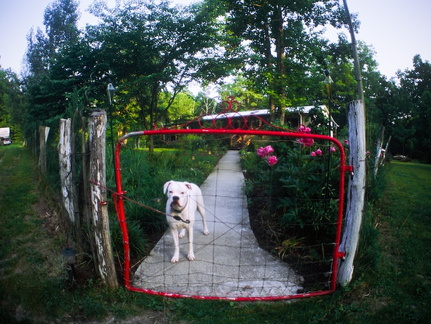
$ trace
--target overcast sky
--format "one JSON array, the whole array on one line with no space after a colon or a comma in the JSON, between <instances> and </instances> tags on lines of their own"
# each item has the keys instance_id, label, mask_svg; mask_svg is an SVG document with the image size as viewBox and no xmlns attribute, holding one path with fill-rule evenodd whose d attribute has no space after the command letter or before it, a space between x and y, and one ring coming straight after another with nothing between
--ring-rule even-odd
<instances>
[{"instance_id":1,"label":"overcast sky","mask_svg":"<svg viewBox=\"0 0 431 324\"><path fill-rule=\"evenodd\" d=\"M361 26L357 39L365 42L373 47L376 52L375 58L379 64L379 71L389 78L395 75L397 70L412 69L412 61L415 54L420 54L423 60L431 61L431 17L431 0L347 0L348 5L351 13L358 13ZM21 72L22 62L27 46L26 36L31 28L44 30L43 21L44 9L53 1L49 0L0 0L0 67L4 68L10 68L17 73ZM93 0L80 0L80 6L81 18L78 27L82 27L89 23L93 24L97 22L86 10ZM175 3L188 4L197 0L176 0ZM116 0L108 0L109 4L114 4Z\"/></svg>"}]
</instances>

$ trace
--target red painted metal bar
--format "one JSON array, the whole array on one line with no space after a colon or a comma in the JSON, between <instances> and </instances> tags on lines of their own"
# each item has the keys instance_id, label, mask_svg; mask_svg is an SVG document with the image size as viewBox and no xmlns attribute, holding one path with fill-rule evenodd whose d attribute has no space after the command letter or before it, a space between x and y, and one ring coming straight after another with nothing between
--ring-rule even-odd
<instances>
[{"instance_id":1,"label":"red painted metal bar","mask_svg":"<svg viewBox=\"0 0 431 324\"><path fill-rule=\"evenodd\" d=\"M301 298L326 295L335 292L338 269L339 259L345 256L339 249L341 238L342 222L344 210L344 202L345 172L349 172L353 171L351 167L346 165L346 158L343 146L338 140L330 136L315 134L298 132L274 131L243 129L157 129L154 130L131 132L120 138L116 146L115 157L116 192L114 196L117 215L123 236L124 260L124 281L127 289L138 292L169 297L184 298L190 298L214 300L257 301L264 301ZM167 293L132 287L131 284L130 250L129 239L125 214L123 196L125 193L122 188L121 173L120 153L123 142L129 137L138 136L164 135L166 134L215 134L273 136L295 138L308 138L329 141L335 144L340 153L340 161L339 172L340 176L339 187L339 196L336 235L333 256L332 275L330 289L325 291L319 291L295 295L258 297L235 297L199 296Z\"/></svg>"}]
</instances>

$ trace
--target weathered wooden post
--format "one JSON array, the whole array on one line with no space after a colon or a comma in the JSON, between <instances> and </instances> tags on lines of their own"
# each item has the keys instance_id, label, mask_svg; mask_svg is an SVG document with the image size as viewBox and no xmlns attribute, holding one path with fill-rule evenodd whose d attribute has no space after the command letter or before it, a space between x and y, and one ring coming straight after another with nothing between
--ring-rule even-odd
<instances>
[{"instance_id":1,"label":"weathered wooden post","mask_svg":"<svg viewBox=\"0 0 431 324\"><path fill-rule=\"evenodd\" d=\"M374 178L376 178L378 171L379 163L382 151L382 147L384 138L385 127L383 127L381 132L381 136L377 139L377 143L376 154L374 164Z\"/></svg>"},{"instance_id":2,"label":"weathered wooden post","mask_svg":"<svg viewBox=\"0 0 431 324\"><path fill-rule=\"evenodd\" d=\"M46 144L48 137L50 129L50 127L44 126L39 126L39 145L40 149L39 154L39 165L40 169L43 174L46 174L47 170L46 157Z\"/></svg>"},{"instance_id":3,"label":"weathered wooden post","mask_svg":"<svg viewBox=\"0 0 431 324\"><path fill-rule=\"evenodd\" d=\"M71 133L72 135L71 126L71 118L67 119L61 119L60 121L59 140L58 149L60 169L59 171L60 175L62 198L64 209L70 221L73 223L75 222L75 206L74 202L75 194L75 190L73 181L72 166L72 156Z\"/></svg>"},{"instance_id":4,"label":"weathered wooden post","mask_svg":"<svg viewBox=\"0 0 431 324\"><path fill-rule=\"evenodd\" d=\"M353 263L357 250L364 206L366 174L366 161L365 118L364 110L362 105L362 101L358 100L353 102L349 105L348 117L349 135L349 159L348 164L353 166L354 173L352 174L348 184L346 210L345 225L341 244L339 250L346 253L345 259L340 265L338 277L338 282L344 286L348 284L352 278L354 268Z\"/></svg>"},{"instance_id":5,"label":"weathered wooden post","mask_svg":"<svg viewBox=\"0 0 431 324\"><path fill-rule=\"evenodd\" d=\"M89 126L90 169L89 176L92 181L90 188L90 194L95 245L97 257L97 268L100 276L109 288L117 288L118 284L111 244L111 238L109 228L109 221L105 187L106 185L106 128L107 118L105 110L93 110L90 115Z\"/></svg>"}]
</instances>

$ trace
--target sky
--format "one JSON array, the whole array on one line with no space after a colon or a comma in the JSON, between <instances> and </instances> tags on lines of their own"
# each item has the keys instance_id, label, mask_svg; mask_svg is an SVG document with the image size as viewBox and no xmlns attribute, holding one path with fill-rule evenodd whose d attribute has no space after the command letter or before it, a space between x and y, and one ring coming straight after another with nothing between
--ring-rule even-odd
<instances>
[{"instance_id":1,"label":"sky","mask_svg":"<svg viewBox=\"0 0 431 324\"><path fill-rule=\"evenodd\" d=\"M389 78L394 77L398 70L412 69L413 56L420 54L423 60L431 61L431 21L430 17L431 11L431 0L346 0L351 13L358 13L361 26L356 38L371 46L376 51L375 58L379 65L378 71ZM53 0L0 0L0 66L4 69L11 68L13 72L20 74L23 60L27 46L27 36L31 28L44 30L43 17L45 9ZM80 0L79 9L81 16L78 26L82 29L87 23L96 25L97 19L86 10L94 0ZM187 4L198 1L196 0L175 0L174 3ZM113 6L116 0L107 0L108 4ZM350 38L347 29L345 33Z\"/></svg>"}]
</instances>

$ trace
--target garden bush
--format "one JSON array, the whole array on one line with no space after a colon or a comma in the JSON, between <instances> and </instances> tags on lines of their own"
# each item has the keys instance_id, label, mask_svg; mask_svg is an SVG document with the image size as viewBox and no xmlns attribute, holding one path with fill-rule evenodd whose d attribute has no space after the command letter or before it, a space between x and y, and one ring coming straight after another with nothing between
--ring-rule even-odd
<instances>
[{"instance_id":1,"label":"garden bush","mask_svg":"<svg viewBox=\"0 0 431 324\"><path fill-rule=\"evenodd\" d=\"M248 197L248 205L252 220L252 226L257 236L267 238L261 242L263 248L277 254L286 261L311 260L318 262L322 262L327 266L332 257L336 231L336 223L338 214L339 182L339 172L340 154L333 144L327 141L318 142L308 139L287 139L283 137L255 139L247 149L242 151L242 166L245 171L246 181L246 193Z\"/></svg>"}]
</instances>

